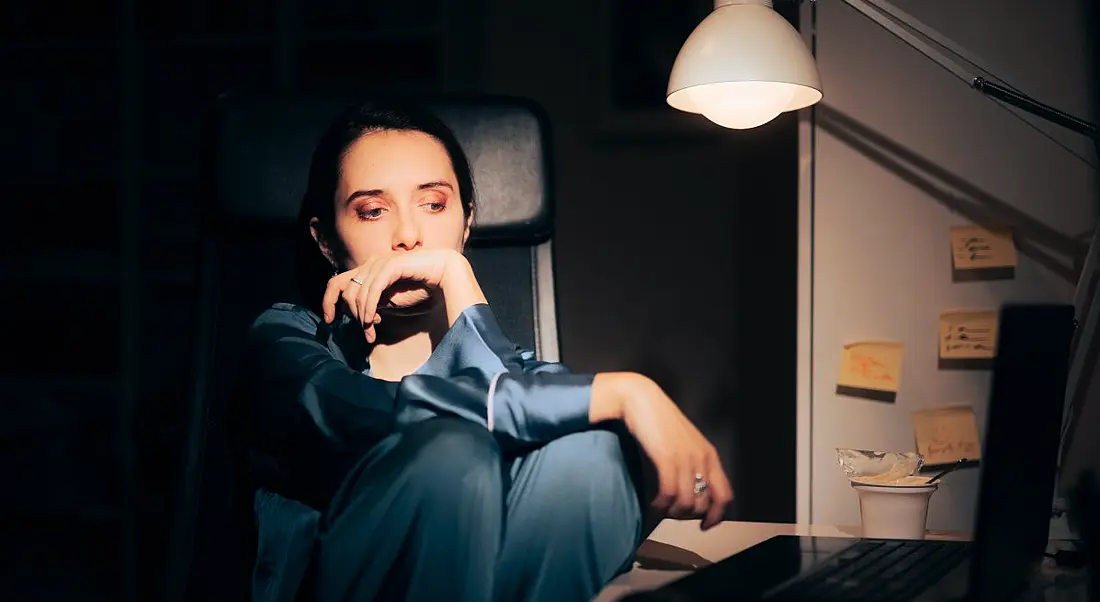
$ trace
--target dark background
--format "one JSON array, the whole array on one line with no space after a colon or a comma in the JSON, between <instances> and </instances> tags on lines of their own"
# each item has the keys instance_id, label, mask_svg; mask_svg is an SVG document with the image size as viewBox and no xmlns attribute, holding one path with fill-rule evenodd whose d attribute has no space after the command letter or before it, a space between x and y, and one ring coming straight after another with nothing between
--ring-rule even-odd
<instances>
[{"instance_id":1,"label":"dark background","mask_svg":"<svg viewBox=\"0 0 1100 602\"><path fill-rule=\"evenodd\" d=\"M0 89L5 100L3 147L2 325L7 349L2 378L0 533L20 542L0 563L3 586L36 583L83 600L152 600L158 596L168 528L178 486L182 433L188 409L197 288L202 116L217 93L230 90L343 88L435 93L508 93L532 98L546 107L553 122L557 202L557 279L563 360L577 371L636 369L656 378L719 448L738 495L729 518L765 521L794 521L794 485L797 130L793 114L750 132L678 127L680 117L662 103L668 69L681 41L709 8L710 2L514 2L507 0L354 1L350 0L139 1L13 0L0 9ZM778 6L793 19L793 5Z\"/></svg>"}]
</instances>

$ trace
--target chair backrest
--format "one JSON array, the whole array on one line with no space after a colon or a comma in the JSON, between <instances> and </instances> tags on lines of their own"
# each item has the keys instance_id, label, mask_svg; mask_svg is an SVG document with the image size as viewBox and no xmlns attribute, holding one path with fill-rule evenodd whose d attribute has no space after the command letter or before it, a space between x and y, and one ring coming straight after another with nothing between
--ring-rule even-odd
<instances>
[{"instance_id":1,"label":"chair backrest","mask_svg":"<svg viewBox=\"0 0 1100 602\"><path fill-rule=\"evenodd\" d=\"M340 110L359 99L352 96L284 95L230 95L220 98L214 111L208 149L210 228L203 244L202 279L195 386L178 509L165 580L165 600L247 600L255 543L250 536L251 498L238 470L231 400L237 362L249 323L272 302L296 298L292 235L314 148L323 130ZM534 350L542 359L558 360L558 352L551 244L553 212L549 169L548 124L541 110L529 101L497 96L429 101L424 103L454 131L472 165L478 202L467 255L505 332L518 344Z\"/></svg>"}]
</instances>

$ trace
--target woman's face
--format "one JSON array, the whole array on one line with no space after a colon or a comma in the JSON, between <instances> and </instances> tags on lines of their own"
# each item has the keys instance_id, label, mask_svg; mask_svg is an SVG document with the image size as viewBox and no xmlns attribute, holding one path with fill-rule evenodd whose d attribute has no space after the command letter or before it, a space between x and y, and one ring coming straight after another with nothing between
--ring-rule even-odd
<instances>
[{"instance_id":1,"label":"woman's face","mask_svg":"<svg viewBox=\"0 0 1100 602\"><path fill-rule=\"evenodd\" d=\"M388 255L422 249L450 248L461 251L469 232L469 223L464 214L456 176L450 158L442 144L429 135L414 131L381 131L364 135L350 147L345 155L335 197L335 232L346 254L342 256L333 254L329 246L318 238L321 249L329 258L343 264L339 269L348 270ZM398 287L390 302L399 307L413 305L428 298L428 291L420 286Z\"/></svg>"}]
</instances>

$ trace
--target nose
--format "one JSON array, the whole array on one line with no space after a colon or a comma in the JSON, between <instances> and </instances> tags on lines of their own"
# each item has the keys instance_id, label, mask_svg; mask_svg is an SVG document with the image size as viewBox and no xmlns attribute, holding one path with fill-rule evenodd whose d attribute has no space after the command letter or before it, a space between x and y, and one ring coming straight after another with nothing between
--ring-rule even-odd
<instances>
[{"instance_id":1,"label":"nose","mask_svg":"<svg viewBox=\"0 0 1100 602\"><path fill-rule=\"evenodd\" d=\"M400 220L394 235L392 248L395 252L400 250L407 251L413 250L422 246L422 242L420 228L416 219L411 217L407 217Z\"/></svg>"}]
</instances>

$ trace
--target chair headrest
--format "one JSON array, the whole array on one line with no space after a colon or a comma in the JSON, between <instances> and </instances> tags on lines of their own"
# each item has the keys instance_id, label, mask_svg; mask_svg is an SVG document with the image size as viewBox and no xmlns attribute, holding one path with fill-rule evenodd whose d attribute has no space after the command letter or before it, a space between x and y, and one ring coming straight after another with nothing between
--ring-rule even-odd
<instances>
[{"instance_id":1,"label":"chair headrest","mask_svg":"<svg viewBox=\"0 0 1100 602\"><path fill-rule=\"evenodd\" d=\"M215 112L213 195L217 215L235 220L290 224L296 219L307 182L312 153L324 130L341 110L364 98L347 95L313 96L290 94L228 94L219 98ZM472 241L536 244L551 237L553 211L550 185L548 125L544 112L529 100L501 96L481 96L470 98L427 100L423 104L451 128L468 157L473 172L477 201Z\"/></svg>"}]
</instances>

